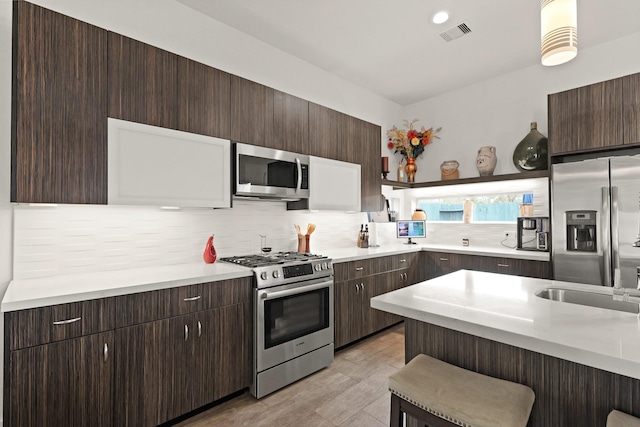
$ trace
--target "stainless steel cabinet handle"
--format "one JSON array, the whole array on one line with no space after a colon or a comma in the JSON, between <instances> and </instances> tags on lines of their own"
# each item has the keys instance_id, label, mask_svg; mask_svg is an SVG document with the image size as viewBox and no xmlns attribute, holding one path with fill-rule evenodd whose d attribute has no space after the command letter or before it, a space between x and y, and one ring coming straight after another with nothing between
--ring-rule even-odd
<instances>
[{"instance_id":1,"label":"stainless steel cabinet handle","mask_svg":"<svg viewBox=\"0 0 640 427\"><path fill-rule=\"evenodd\" d=\"M77 317L77 318L70 319L58 321L54 321L53 324L54 325L61 325L73 323L77 322L81 320L81 317Z\"/></svg>"},{"instance_id":2,"label":"stainless steel cabinet handle","mask_svg":"<svg viewBox=\"0 0 640 427\"><path fill-rule=\"evenodd\" d=\"M359 292L359 285L357 284L355 284L356 294L360 293Z\"/></svg>"},{"instance_id":3,"label":"stainless steel cabinet handle","mask_svg":"<svg viewBox=\"0 0 640 427\"><path fill-rule=\"evenodd\" d=\"M449 261L449 259L448 258L444 258L440 257L439 260L442 261Z\"/></svg>"},{"instance_id":4,"label":"stainless steel cabinet handle","mask_svg":"<svg viewBox=\"0 0 640 427\"><path fill-rule=\"evenodd\" d=\"M407 280L408 278L407 273L403 273L404 275L404 280Z\"/></svg>"},{"instance_id":5,"label":"stainless steel cabinet handle","mask_svg":"<svg viewBox=\"0 0 640 427\"><path fill-rule=\"evenodd\" d=\"M200 299L201 297L201 295L199 295L197 296L184 298L183 301L187 302L191 301L195 301Z\"/></svg>"},{"instance_id":6,"label":"stainless steel cabinet handle","mask_svg":"<svg viewBox=\"0 0 640 427\"><path fill-rule=\"evenodd\" d=\"M405 263L406 261L406 259L402 259L401 258L400 263Z\"/></svg>"},{"instance_id":7,"label":"stainless steel cabinet handle","mask_svg":"<svg viewBox=\"0 0 640 427\"><path fill-rule=\"evenodd\" d=\"M498 263L497 266L499 267L508 268L509 266L509 264L502 264Z\"/></svg>"},{"instance_id":8,"label":"stainless steel cabinet handle","mask_svg":"<svg viewBox=\"0 0 640 427\"><path fill-rule=\"evenodd\" d=\"M198 326L198 337L200 337L202 333L202 325L200 321L197 322Z\"/></svg>"},{"instance_id":9,"label":"stainless steel cabinet handle","mask_svg":"<svg viewBox=\"0 0 640 427\"><path fill-rule=\"evenodd\" d=\"M361 292L364 292L365 288L365 286L362 282L361 284L360 282Z\"/></svg>"},{"instance_id":10,"label":"stainless steel cabinet handle","mask_svg":"<svg viewBox=\"0 0 640 427\"><path fill-rule=\"evenodd\" d=\"M103 348L103 356L104 362L107 362L108 358L108 345L105 341Z\"/></svg>"},{"instance_id":11,"label":"stainless steel cabinet handle","mask_svg":"<svg viewBox=\"0 0 640 427\"><path fill-rule=\"evenodd\" d=\"M404 274L402 273L400 273L401 280L404 280Z\"/></svg>"},{"instance_id":12,"label":"stainless steel cabinet handle","mask_svg":"<svg viewBox=\"0 0 640 427\"><path fill-rule=\"evenodd\" d=\"M356 267L355 270L357 271L361 271L365 268L363 267Z\"/></svg>"},{"instance_id":13,"label":"stainless steel cabinet handle","mask_svg":"<svg viewBox=\"0 0 640 427\"><path fill-rule=\"evenodd\" d=\"M189 330L188 325L185 324L184 327L184 332L185 338L184 338L186 342L188 340Z\"/></svg>"}]
</instances>

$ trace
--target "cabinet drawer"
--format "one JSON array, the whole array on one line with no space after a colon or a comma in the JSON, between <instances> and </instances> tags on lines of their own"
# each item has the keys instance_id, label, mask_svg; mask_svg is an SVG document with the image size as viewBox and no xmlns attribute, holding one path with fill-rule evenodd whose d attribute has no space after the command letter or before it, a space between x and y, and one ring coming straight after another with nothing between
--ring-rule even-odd
<instances>
[{"instance_id":1,"label":"cabinet drawer","mask_svg":"<svg viewBox=\"0 0 640 427\"><path fill-rule=\"evenodd\" d=\"M116 297L117 318L116 327L123 327L196 312L223 306L241 303L249 303L251 299L252 282L250 277L236 279L206 283L120 296Z\"/></svg>"},{"instance_id":2,"label":"cabinet drawer","mask_svg":"<svg viewBox=\"0 0 640 427\"><path fill-rule=\"evenodd\" d=\"M30 347L105 331L115 328L115 298L105 298L78 302L48 306L5 313L5 328L10 350Z\"/></svg>"},{"instance_id":3,"label":"cabinet drawer","mask_svg":"<svg viewBox=\"0 0 640 427\"><path fill-rule=\"evenodd\" d=\"M337 282L360 278L374 273L373 262L372 263L373 258L368 258L366 259L334 264L334 280Z\"/></svg>"},{"instance_id":4,"label":"cabinet drawer","mask_svg":"<svg viewBox=\"0 0 640 427\"><path fill-rule=\"evenodd\" d=\"M390 257L391 261L391 269L395 270L398 269L404 269L416 265L419 255L418 251L413 253L404 254L398 255L394 255Z\"/></svg>"}]
</instances>

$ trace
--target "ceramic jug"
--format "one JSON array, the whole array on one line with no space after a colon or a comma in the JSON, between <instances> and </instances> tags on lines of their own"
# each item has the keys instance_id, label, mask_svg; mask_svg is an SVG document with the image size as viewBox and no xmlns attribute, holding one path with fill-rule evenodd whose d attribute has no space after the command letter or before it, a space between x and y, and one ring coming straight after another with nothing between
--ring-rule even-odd
<instances>
[{"instance_id":1,"label":"ceramic jug","mask_svg":"<svg viewBox=\"0 0 640 427\"><path fill-rule=\"evenodd\" d=\"M495 169L497 163L496 148L493 146L483 146L478 150L476 162L476 166L481 177L482 176L492 176Z\"/></svg>"}]
</instances>

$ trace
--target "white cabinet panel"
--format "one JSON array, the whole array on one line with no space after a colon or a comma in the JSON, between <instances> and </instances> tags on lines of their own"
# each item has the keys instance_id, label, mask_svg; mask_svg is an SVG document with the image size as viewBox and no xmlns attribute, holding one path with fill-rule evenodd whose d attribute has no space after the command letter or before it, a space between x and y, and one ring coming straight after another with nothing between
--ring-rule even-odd
<instances>
[{"instance_id":1,"label":"white cabinet panel","mask_svg":"<svg viewBox=\"0 0 640 427\"><path fill-rule=\"evenodd\" d=\"M230 141L223 139L108 118L108 204L145 205L191 207L231 207L231 166Z\"/></svg>"},{"instance_id":2,"label":"white cabinet panel","mask_svg":"<svg viewBox=\"0 0 640 427\"><path fill-rule=\"evenodd\" d=\"M309 209L314 210L325 210L360 211L361 201L361 166L356 164L310 156L309 167L309 184L310 190Z\"/></svg>"}]
</instances>

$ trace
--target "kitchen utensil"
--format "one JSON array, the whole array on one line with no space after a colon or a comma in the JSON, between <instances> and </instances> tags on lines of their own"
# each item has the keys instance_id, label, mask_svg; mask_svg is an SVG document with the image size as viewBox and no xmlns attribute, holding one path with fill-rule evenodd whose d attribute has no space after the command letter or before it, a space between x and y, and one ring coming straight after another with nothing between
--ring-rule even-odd
<instances>
[{"instance_id":1,"label":"kitchen utensil","mask_svg":"<svg viewBox=\"0 0 640 427\"><path fill-rule=\"evenodd\" d=\"M298 235L298 236L302 236L301 229L299 225L295 224L294 225L294 226Z\"/></svg>"},{"instance_id":2,"label":"kitchen utensil","mask_svg":"<svg viewBox=\"0 0 640 427\"><path fill-rule=\"evenodd\" d=\"M305 234L309 235L313 233L316 227L316 225L312 223L310 223L308 224L307 233Z\"/></svg>"}]
</instances>

